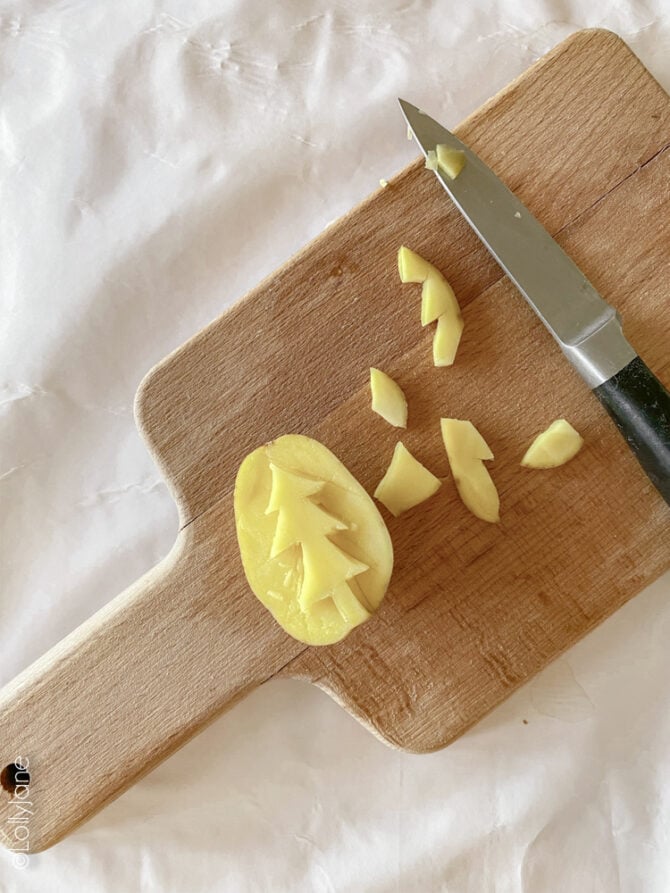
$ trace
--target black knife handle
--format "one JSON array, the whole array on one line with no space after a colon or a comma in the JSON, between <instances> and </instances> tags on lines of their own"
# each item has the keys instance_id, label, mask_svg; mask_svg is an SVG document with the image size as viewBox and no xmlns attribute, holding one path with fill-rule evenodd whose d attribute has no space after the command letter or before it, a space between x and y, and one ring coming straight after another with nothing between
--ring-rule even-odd
<instances>
[{"instance_id":1,"label":"black knife handle","mask_svg":"<svg viewBox=\"0 0 670 893\"><path fill-rule=\"evenodd\" d=\"M608 380L596 387L593 391L612 418L647 475L670 506L670 394L638 355L627 365Z\"/></svg>"}]
</instances>

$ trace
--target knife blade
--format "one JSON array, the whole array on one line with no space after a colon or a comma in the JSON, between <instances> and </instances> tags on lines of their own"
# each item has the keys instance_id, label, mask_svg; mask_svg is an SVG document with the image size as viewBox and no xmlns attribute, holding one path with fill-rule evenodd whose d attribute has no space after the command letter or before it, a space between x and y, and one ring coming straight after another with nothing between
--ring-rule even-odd
<instances>
[{"instance_id":1,"label":"knife blade","mask_svg":"<svg viewBox=\"0 0 670 893\"><path fill-rule=\"evenodd\" d=\"M433 173L461 213L552 335L565 355L608 411L649 477L670 506L670 394L644 363L624 336L619 315L599 294L587 278L519 199L466 144L420 109L405 100L398 100L410 131L426 157L440 145L464 152L466 165L453 180L439 168Z\"/></svg>"}]
</instances>

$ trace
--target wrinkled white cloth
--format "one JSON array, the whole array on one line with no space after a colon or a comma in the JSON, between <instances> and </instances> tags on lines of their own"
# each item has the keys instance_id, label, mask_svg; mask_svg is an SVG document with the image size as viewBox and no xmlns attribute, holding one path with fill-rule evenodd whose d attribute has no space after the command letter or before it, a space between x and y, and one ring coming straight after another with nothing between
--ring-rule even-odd
<instances>
[{"instance_id":1,"label":"wrinkled white cloth","mask_svg":"<svg viewBox=\"0 0 670 893\"><path fill-rule=\"evenodd\" d=\"M670 87L670 8L664 0L440 3L436 0L295 0L288 4L261 0L0 0L0 507L0 683L6 682L166 554L177 531L176 509L134 426L131 401L143 373L413 157L396 108L396 95L407 96L453 125L573 30L597 25L620 32L665 87ZM0 852L0 891L151 891L448 893L618 893L666 893L670 888L670 578L666 577L637 598L452 746L428 757L388 750L322 693L302 682L274 682L257 691L64 842L18 869Z\"/></svg>"}]
</instances>

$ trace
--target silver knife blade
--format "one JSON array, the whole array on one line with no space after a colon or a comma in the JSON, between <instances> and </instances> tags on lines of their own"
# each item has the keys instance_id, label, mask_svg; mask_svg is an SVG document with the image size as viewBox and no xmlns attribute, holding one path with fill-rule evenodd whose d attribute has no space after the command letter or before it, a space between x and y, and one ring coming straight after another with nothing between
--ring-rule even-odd
<instances>
[{"instance_id":1,"label":"silver knife blade","mask_svg":"<svg viewBox=\"0 0 670 893\"><path fill-rule=\"evenodd\" d=\"M563 351L592 389L612 377L636 357L636 352L624 337L619 317L614 308L607 304L581 271L517 197L475 153L452 133L415 106L401 99L399 103L408 125L425 156L440 143L465 152L466 165L454 180L438 169L435 174L462 214L556 340Z\"/></svg>"}]
</instances>

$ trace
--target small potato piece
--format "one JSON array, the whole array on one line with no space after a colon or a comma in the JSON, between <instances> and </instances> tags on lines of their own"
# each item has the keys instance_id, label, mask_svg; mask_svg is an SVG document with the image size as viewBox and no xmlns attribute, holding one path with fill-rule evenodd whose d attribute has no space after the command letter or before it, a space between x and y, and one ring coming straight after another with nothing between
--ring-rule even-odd
<instances>
[{"instance_id":1,"label":"small potato piece","mask_svg":"<svg viewBox=\"0 0 670 893\"><path fill-rule=\"evenodd\" d=\"M434 366L439 367L449 366L453 364L464 326L463 320L459 309L457 313L446 313L438 316L437 325L433 340L433 356Z\"/></svg>"},{"instance_id":2,"label":"small potato piece","mask_svg":"<svg viewBox=\"0 0 670 893\"><path fill-rule=\"evenodd\" d=\"M579 451L583 443L583 438L566 419L560 419L553 422L546 430L536 437L526 452L521 462L521 466L538 469L546 469L561 466L574 457Z\"/></svg>"},{"instance_id":3,"label":"small potato piece","mask_svg":"<svg viewBox=\"0 0 670 893\"><path fill-rule=\"evenodd\" d=\"M390 424L396 427L406 428L408 411L406 398L400 386L389 376L377 368L370 367L370 381L372 400L371 406L373 411L382 417Z\"/></svg>"},{"instance_id":4,"label":"small potato piece","mask_svg":"<svg viewBox=\"0 0 670 893\"><path fill-rule=\"evenodd\" d=\"M433 322L443 315L453 318L461 316L460 308L452 288L440 272L433 268L423 283L422 291L421 322L423 326Z\"/></svg>"},{"instance_id":5,"label":"small potato piece","mask_svg":"<svg viewBox=\"0 0 670 893\"><path fill-rule=\"evenodd\" d=\"M406 283L422 283L436 268L418 254L405 246L401 246L398 252L398 268L401 282Z\"/></svg>"},{"instance_id":6,"label":"small potato piece","mask_svg":"<svg viewBox=\"0 0 670 893\"><path fill-rule=\"evenodd\" d=\"M404 511L413 507L426 500L436 492L441 485L441 481L412 456L402 442L397 442L391 462L385 474L376 489L374 495L394 516L398 516Z\"/></svg>"},{"instance_id":7,"label":"small potato piece","mask_svg":"<svg viewBox=\"0 0 670 893\"><path fill-rule=\"evenodd\" d=\"M461 313L453 290L441 272L433 265L415 252L405 246L401 246L398 253L398 266L401 282L406 283L423 283L421 317L422 325L426 325L434 321L443 313L453 312L454 308Z\"/></svg>"},{"instance_id":8,"label":"small potato piece","mask_svg":"<svg viewBox=\"0 0 670 893\"><path fill-rule=\"evenodd\" d=\"M436 171L438 168L438 162L437 155L435 150L429 150L426 157L425 162L425 168L429 170Z\"/></svg>"},{"instance_id":9,"label":"small potato piece","mask_svg":"<svg viewBox=\"0 0 670 893\"><path fill-rule=\"evenodd\" d=\"M439 270L419 255L405 246L401 246L398 253L398 267L402 283L415 282L422 282L421 322L424 326L438 319L438 330L435 335L433 346L434 366L447 366L453 364L464 326L459 304L452 288Z\"/></svg>"},{"instance_id":10,"label":"small potato piece","mask_svg":"<svg viewBox=\"0 0 670 893\"><path fill-rule=\"evenodd\" d=\"M460 497L468 509L477 517L490 523L499 522L499 497L494 483L483 461L493 459L493 454L481 435L470 421L444 418L441 421L441 430L451 469Z\"/></svg>"},{"instance_id":11,"label":"small potato piece","mask_svg":"<svg viewBox=\"0 0 670 893\"><path fill-rule=\"evenodd\" d=\"M437 165L450 179L454 179L460 174L464 167L466 162L465 153L461 150L451 148L443 144L436 145Z\"/></svg>"}]
</instances>

